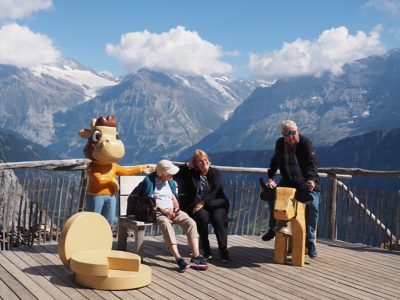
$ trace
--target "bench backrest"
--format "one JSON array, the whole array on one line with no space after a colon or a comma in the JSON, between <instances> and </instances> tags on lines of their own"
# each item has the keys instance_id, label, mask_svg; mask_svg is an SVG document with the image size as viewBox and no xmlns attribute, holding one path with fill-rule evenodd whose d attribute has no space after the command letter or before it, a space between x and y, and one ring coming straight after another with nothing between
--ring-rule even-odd
<instances>
[{"instance_id":1,"label":"bench backrest","mask_svg":"<svg viewBox=\"0 0 400 300\"><path fill-rule=\"evenodd\" d=\"M127 200L129 195L132 191L145 177L146 176L139 175L135 175L133 176L121 176L119 177L120 185L119 195L120 209L120 215L126 215L127 205Z\"/></svg>"}]
</instances>

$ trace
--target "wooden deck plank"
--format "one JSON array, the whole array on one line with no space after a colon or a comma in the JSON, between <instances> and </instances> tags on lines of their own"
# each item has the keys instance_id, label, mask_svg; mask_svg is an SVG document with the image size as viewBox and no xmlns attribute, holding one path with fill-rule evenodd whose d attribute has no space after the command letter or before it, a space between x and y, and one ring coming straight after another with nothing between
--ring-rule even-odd
<instances>
[{"instance_id":1,"label":"wooden deck plank","mask_svg":"<svg viewBox=\"0 0 400 300\"><path fill-rule=\"evenodd\" d=\"M80 287L74 282L73 283L77 286L80 291L82 290L86 293L90 292L98 294L99 299L114 299L118 298L122 296L131 297L133 296L139 298L145 298L155 299L161 297L167 297L162 293L164 293L163 289L157 284L155 284L155 290L147 288L141 288L139 293L139 290L134 290L130 293L122 292L116 292L114 291L110 293L106 291L96 290L92 290ZM57 253L57 245L47 245L44 249L47 253L47 257L54 262L58 262L60 265L61 263ZM62 264L60 267L67 270ZM173 299L175 295L171 295L171 299ZM72 276L71 278L72 282L73 280ZM53 248L50 250L48 249Z\"/></svg>"},{"instance_id":2,"label":"wooden deck plank","mask_svg":"<svg viewBox=\"0 0 400 300\"><path fill-rule=\"evenodd\" d=\"M369 277L365 277L363 282L354 272L354 267L343 264L340 268L340 272L334 273L330 267L323 264L329 258L324 255L326 245L320 244L319 246L323 247L317 259L313 260L307 258L305 263L311 262L314 264L307 265L309 275L314 275L319 276L328 280L332 280L336 283L340 283L343 287L347 287L349 293L353 288L357 293L357 295L364 295L364 297L375 298L375 299L388 297L389 299L396 298L396 294L393 293L388 289L377 286L373 289L370 281L376 278L375 274L371 273ZM334 266L337 265L337 255L332 255L330 258L330 266ZM257 243L262 245L263 241L254 241ZM353 278L351 282L343 278ZM353 292L351 297L356 296ZM393 281L389 277L388 280Z\"/></svg>"},{"instance_id":3,"label":"wooden deck plank","mask_svg":"<svg viewBox=\"0 0 400 300\"><path fill-rule=\"evenodd\" d=\"M66 268L62 263L58 256L57 251L57 245L53 244L49 244L43 245L44 244L35 246L28 253L37 261L49 271L52 275L52 281L56 281L61 286L69 287L70 289L69 293L73 294L77 297L87 299L91 299L99 300L103 299L95 291L88 289L83 288L76 284L73 277L73 273Z\"/></svg>"},{"instance_id":4,"label":"wooden deck plank","mask_svg":"<svg viewBox=\"0 0 400 300\"><path fill-rule=\"evenodd\" d=\"M215 278L224 278L227 289L234 287L238 287L246 293L248 293L251 297L255 297L263 299L267 296L272 299L298 299L299 295L294 295L273 285L268 285L263 282L259 281L259 279L248 275L250 274L245 274L248 276L243 276L235 270L243 267L243 264L238 264L233 261L230 263L224 263L220 262L216 259L210 261L209 265L210 265L211 276L215 274Z\"/></svg>"},{"instance_id":5,"label":"wooden deck plank","mask_svg":"<svg viewBox=\"0 0 400 300\"><path fill-rule=\"evenodd\" d=\"M382 249L378 249L370 248L370 250L364 249L364 247L360 245L360 251L356 248L352 247L344 250L339 247L333 247L330 243L327 249L334 249L333 253L337 255L339 260L349 263L355 266L358 264L362 265L362 267L372 271L379 276L392 276L398 274L400 271L400 264L393 264L393 260L400 260L400 254L397 252L393 252L391 253L387 251ZM400 278L396 277L395 280L400 284ZM354 251L348 251L348 249L352 250Z\"/></svg>"},{"instance_id":6,"label":"wooden deck plank","mask_svg":"<svg viewBox=\"0 0 400 300\"><path fill-rule=\"evenodd\" d=\"M375 290L380 293L384 292L392 296L398 295L398 284L394 281L388 283L388 279L392 278L385 273L380 275L376 270L381 268L379 265L373 265L371 268L371 264L362 260L350 263L337 258L339 256L335 253L337 252L326 250L320 260L322 264L318 271L325 272L326 275L330 275L363 287ZM352 274L345 273L342 271L351 268ZM374 280L370 281L372 277Z\"/></svg>"},{"instance_id":7,"label":"wooden deck plank","mask_svg":"<svg viewBox=\"0 0 400 300\"><path fill-rule=\"evenodd\" d=\"M16 295L24 299L29 299L33 298L42 299L52 299L51 295L50 295L44 290L33 280L25 273L16 267L12 262L8 260L6 254L0 253L0 263L2 267L7 270L1 277L9 275L9 279L13 277L12 281L11 279L12 285L8 285L11 289L16 291Z\"/></svg>"},{"instance_id":8,"label":"wooden deck plank","mask_svg":"<svg viewBox=\"0 0 400 300\"><path fill-rule=\"evenodd\" d=\"M0 292L1 290L2 297L0 297L2 299L12 300L19 299L15 294L6 284L2 279L0 276ZM0 268L0 272L4 273L3 272L3 271L6 272L4 269Z\"/></svg>"},{"instance_id":9,"label":"wooden deck plank","mask_svg":"<svg viewBox=\"0 0 400 300\"><path fill-rule=\"evenodd\" d=\"M269 259L267 263L262 263L260 267L263 269L263 272L270 272L273 270L283 275L281 282L297 282L297 284L292 286L289 291L293 293L295 292L302 294L306 288L316 295L323 293L324 297L331 298L339 297L343 299L363 299L362 297L352 293L348 294L342 287L335 287L335 283L329 280L327 280L318 276L311 276L310 271L306 268L310 266L309 263L303 268L290 266L291 265L279 265L273 263L273 252L271 252ZM238 250L241 255L247 257L246 253L250 251L239 246L243 243L238 242L237 241L236 247L243 248ZM232 239L230 244L236 240ZM263 250L262 245L259 249Z\"/></svg>"},{"instance_id":10,"label":"wooden deck plank","mask_svg":"<svg viewBox=\"0 0 400 300\"><path fill-rule=\"evenodd\" d=\"M183 274L177 272L178 268L173 258L166 249L164 244L160 238L151 238L151 241L146 241L146 243L152 242L150 247L146 246L152 251L147 251L147 254L151 257L146 257L145 262L149 261L151 267L157 266L157 268L163 275L164 281L166 275L172 284L173 282L179 290L187 291L187 297L192 298L208 299L211 298L219 299L225 295L221 289L218 293L218 287L208 289L204 289L200 279L196 276L204 272L190 269ZM179 247L181 251L183 247ZM183 256L183 251L180 252Z\"/></svg>"},{"instance_id":11,"label":"wooden deck plank","mask_svg":"<svg viewBox=\"0 0 400 300\"><path fill-rule=\"evenodd\" d=\"M314 290L304 289L305 283L297 280L297 278L288 278L272 268L269 268L267 272L260 266L264 264L272 264L273 258L273 250L271 249L260 247L257 251L258 259L252 260L251 256L250 258L246 249L231 251L232 260L227 268L231 268L237 273L236 276L245 283L247 278L251 278L257 281L259 286L266 292L269 290L269 284L280 289L288 291L298 298L313 299L343 299L342 297L334 296L319 290ZM218 264L218 258L214 259L216 264L221 265L221 263ZM234 247L238 247L237 245L230 245Z\"/></svg>"},{"instance_id":12,"label":"wooden deck plank","mask_svg":"<svg viewBox=\"0 0 400 300\"><path fill-rule=\"evenodd\" d=\"M224 299L370 299L399 299L400 265L400 253L339 242L323 241L318 242L319 255L317 259L306 258L306 264L303 268L286 265L273 264L273 241L264 242L257 236L228 236L231 262L226 264L219 261L215 236L211 234L210 241L215 258L210 262L208 271L188 270L184 273L178 273L175 261L165 246L161 236L147 237L144 244L145 257L144 262L153 269L153 281L149 286L134 290L120 291L102 291L89 289L78 286L74 281L72 273L63 266L57 254L57 244L44 244L30 248L17 248L7 253L0 251L0 298L5 299L29 298L82 299ZM178 236L179 250L187 261L190 257L190 251L185 236ZM127 250L132 250L130 241Z\"/></svg>"},{"instance_id":13,"label":"wooden deck plank","mask_svg":"<svg viewBox=\"0 0 400 300\"><path fill-rule=\"evenodd\" d=\"M6 257L17 267L21 270L24 270L27 275L34 281L53 298L60 300L67 299L71 299L68 295L64 293L55 285L49 281L49 275L48 277L45 271L44 273L42 268L38 267L38 264L29 256L24 252L20 251L16 252L6 251L2 254Z\"/></svg>"},{"instance_id":14,"label":"wooden deck plank","mask_svg":"<svg viewBox=\"0 0 400 300\"><path fill-rule=\"evenodd\" d=\"M73 273L66 268L62 263L58 255L57 245L54 244L50 245L43 245L37 246L42 250L41 254L43 256L54 264L58 266L58 270L62 270L62 273L69 275L63 279L68 280L73 287L74 286L76 290L83 294L83 295L89 299L106 299L115 300L119 298L112 293L108 292L108 291L88 289L84 287L80 286L74 281L73 277Z\"/></svg>"},{"instance_id":15,"label":"wooden deck plank","mask_svg":"<svg viewBox=\"0 0 400 300\"><path fill-rule=\"evenodd\" d=\"M244 264L237 264L233 261L230 263L223 263L218 260L219 259L215 259L210 262L210 267L212 271L216 273L216 275L220 277L225 278L228 288L232 286L238 287L248 293L252 296L256 296L262 299L266 297L273 299L299 299L299 295L295 295L278 287L273 285L269 285L252 276L248 276L250 274L246 274L247 276L240 276L242 275L236 271L242 268Z\"/></svg>"},{"instance_id":16,"label":"wooden deck plank","mask_svg":"<svg viewBox=\"0 0 400 300\"><path fill-rule=\"evenodd\" d=\"M389 298L394 296L392 292L391 296L388 287L393 287L393 281L390 277L386 279L388 280L377 285L371 284L376 279L376 273L372 272L368 274L364 271L368 268L361 266L360 270L360 264L352 265L348 263L339 264L337 260L342 258L342 256L338 256L336 252L332 252L330 257L326 255L328 247L326 244L321 243L322 251L316 261L318 264L313 272L319 272L323 274L325 271L325 275L337 282L340 282L344 285L348 285L350 281L354 288L367 291L370 297L375 294L378 297L385 297L389 293ZM363 267L365 276L360 276L363 272ZM379 265L374 268L378 270ZM356 273L360 271L360 274ZM389 251L387 254L390 255Z\"/></svg>"}]
</instances>

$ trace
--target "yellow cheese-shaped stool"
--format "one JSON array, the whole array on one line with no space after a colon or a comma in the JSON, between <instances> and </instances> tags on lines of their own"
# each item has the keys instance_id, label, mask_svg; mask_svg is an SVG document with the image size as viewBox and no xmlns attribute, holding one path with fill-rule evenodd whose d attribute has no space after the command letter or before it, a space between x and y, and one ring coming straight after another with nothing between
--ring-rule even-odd
<instances>
[{"instance_id":1,"label":"yellow cheese-shaped stool","mask_svg":"<svg viewBox=\"0 0 400 300\"><path fill-rule=\"evenodd\" d=\"M141 264L141 259L139 255L122 251L111 250L113 237L111 229L106 219L101 214L90 212L80 212L70 217L65 224L61 233L58 250L60 258L66 267L75 273L75 281L79 284L83 286L96 289L111 290L121 290L137 288L145 286L151 283L151 268Z\"/></svg>"}]
</instances>

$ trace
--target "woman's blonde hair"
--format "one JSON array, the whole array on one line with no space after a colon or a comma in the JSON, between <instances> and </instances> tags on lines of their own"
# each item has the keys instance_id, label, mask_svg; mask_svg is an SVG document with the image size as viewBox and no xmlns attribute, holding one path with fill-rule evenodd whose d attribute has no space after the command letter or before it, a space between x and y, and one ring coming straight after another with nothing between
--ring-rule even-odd
<instances>
[{"instance_id":1,"label":"woman's blonde hair","mask_svg":"<svg viewBox=\"0 0 400 300\"><path fill-rule=\"evenodd\" d=\"M197 149L192 156L191 164L195 164L197 159L200 158L206 157L209 161L209 157L208 155L205 151L198 149Z\"/></svg>"}]
</instances>

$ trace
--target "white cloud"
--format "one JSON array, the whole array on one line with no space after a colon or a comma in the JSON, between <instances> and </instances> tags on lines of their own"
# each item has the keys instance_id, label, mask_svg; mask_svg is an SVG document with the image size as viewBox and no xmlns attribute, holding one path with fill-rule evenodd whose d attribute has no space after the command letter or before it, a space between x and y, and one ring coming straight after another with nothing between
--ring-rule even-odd
<instances>
[{"instance_id":1,"label":"white cloud","mask_svg":"<svg viewBox=\"0 0 400 300\"><path fill-rule=\"evenodd\" d=\"M21 26L15 23L9 24L0 27L0 64L5 64L14 65L18 67L30 67L30 66L54 62L61 54L53 47L52 42L48 37L42 34L33 32L27 27Z\"/></svg>"},{"instance_id":2,"label":"white cloud","mask_svg":"<svg viewBox=\"0 0 400 300\"><path fill-rule=\"evenodd\" d=\"M395 15L399 15L400 13L400 1L398 0L368 0L366 4L364 4L365 9L366 8L371 8L375 9Z\"/></svg>"},{"instance_id":3,"label":"white cloud","mask_svg":"<svg viewBox=\"0 0 400 300\"><path fill-rule=\"evenodd\" d=\"M296 41L289 43L285 42L282 48L266 54L259 54L251 53L249 57L249 68L255 78L271 80L302 75L319 75L326 71L330 71L337 75L342 72L342 66L346 63L372 55L385 53L385 49L380 39L380 27L376 27L369 34L359 31L354 35L350 35L346 27L338 27L323 31L317 40L313 41L297 39Z\"/></svg>"},{"instance_id":4,"label":"white cloud","mask_svg":"<svg viewBox=\"0 0 400 300\"><path fill-rule=\"evenodd\" d=\"M40 10L45 10L53 8L53 0L0 0L0 19L10 20L14 20L28 17L32 14Z\"/></svg>"},{"instance_id":5,"label":"white cloud","mask_svg":"<svg viewBox=\"0 0 400 300\"><path fill-rule=\"evenodd\" d=\"M211 43L201 38L196 31L189 31L180 25L164 33L158 34L151 33L146 30L142 32L133 32L122 35L119 45L106 44L106 53L111 56L116 57L119 61L127 70L132 72L142 68L186 74L196 75L230 73L233 67L229 64L220 60L224 54L220 46Z\"/></svg>"}]
</instances>

